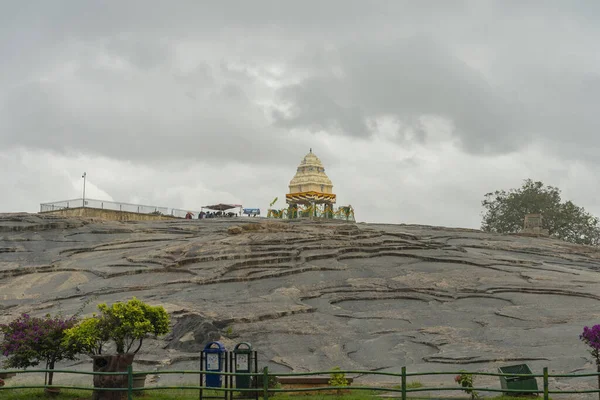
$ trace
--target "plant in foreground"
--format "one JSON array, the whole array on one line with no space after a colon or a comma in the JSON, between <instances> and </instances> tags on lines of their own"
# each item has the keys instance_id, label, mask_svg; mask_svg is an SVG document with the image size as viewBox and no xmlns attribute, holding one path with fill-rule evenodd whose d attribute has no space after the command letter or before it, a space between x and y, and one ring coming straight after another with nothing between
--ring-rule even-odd
<instances>
[{"instance_id":1,"label":"plant in foreground","mask_svg":"<svg viewBox=\"0 0 600 400\"><path fill-rule=\"evenodd\" d=\"M600 325L595 325L590 328L585 326L583 331L579 338L590 347L590 353L594 358L596 362L598 375L598 387L600 390ZM600 400L600 391L598 394Z\"/></svg>"},{"instance_id":2,"label":"plant in foreground","mask_svg":"<svg viewBox=\"0 0 600 400\"><path fill-rule=\"evenodd\" d=\"M71 360L76 359L77 351L64 344L65 332L77 323L77 317L65 318L48 314L44 317L32 317L27 314L23 314L15 320L7 324L0 325L0 332L4 335L3 340L0 344L0 352L8 358L3 365L8 368L25 368L37 365L41 362L45 362L45 369L50 371L45 374L45 384L52 385L53 377L53 370L56 362L64 359Z\"/></svg>"},{"instance_id":3,"label":"plant in foreground","mask_svg":"<svg viewBox=\"0 0 600 400\"><path fill-rule=\"evenodd\" d=\"M332 386L339 387L343 387L348 386L348 381L345 376L345 373L339 372L340 370L341 372L340 367L336 366L337 367L332 368L332 372L330 374L330 378L328 382L329 385ZM341 396L341 389L337 389L337 394Z\"/></svg>"},{"instance_id":4,"label":"plant in foreground","mask_svg":"<svg viewBox=\"0 0 600 400\"><path fill-rule=\"evenodd\" d=\"M471 399L478 399L479 395L472 389L474 381L473 375L465 372L466 371L461 371L461 374L457 375L454 379L456 383L463 387L463 389L466 393L471 395Z\"/></svg>"},{"instance_id":5,"label":"plant in foreground","mask_svg":"<svg viewBox=\"0 0 600 400\"><path fill-rule=\"evenodd\" d=\"M112 341L115 345L117 354L136 353L140 350L144 339L150 334L156 336L163 335L169 332L169 326L170 322L168 314L162 306L151 306L139 300L134 297L126 303L117 302L110 306L104 303L97 305L101 315L95 314L91 317L86 318L78 324L65 332L66 342L70 348L93 355L101 355L105 345Z\"/></svg>"}]
</instances>

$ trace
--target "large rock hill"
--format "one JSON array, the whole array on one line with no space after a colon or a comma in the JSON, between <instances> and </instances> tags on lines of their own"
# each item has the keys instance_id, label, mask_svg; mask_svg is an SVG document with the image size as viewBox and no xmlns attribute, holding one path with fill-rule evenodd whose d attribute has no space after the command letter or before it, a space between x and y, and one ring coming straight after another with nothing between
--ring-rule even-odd
<instances>
[{"instance_id":1,"label":"large rock hill","mask_svg":"<svg viewBox=\"0 0 600 400\"><path fill-rule=\"evenodd\" d=\"M594 369L591 358L578 338L583 326L600 322L600 251L547 238L486 234L476 230L407 225L386 225L310 222L270 222L254 219L117 222L27 214L0 214L0 323L5 323L20 314L73 313L88 299L94 300L84 311L90 314L98 302L111 302L137 297L152 304L162 304L173 317L173 333L163 340L148 342L138 356L138 369L198 369L198 352L208 340L220 339L229 347L240 341L250 341L259 352L260 363L278 371L325 370L335 366L351 369L399 371L405 365L412 372L461 369L495 371L498 366L525 362L538 372L544 366L557 373ZM583 387L595 381L557 380L553 387ZM91 370L88 360L68 366ZM452 377L435 378L449 383Z\"/></svg>"}]
</instances>

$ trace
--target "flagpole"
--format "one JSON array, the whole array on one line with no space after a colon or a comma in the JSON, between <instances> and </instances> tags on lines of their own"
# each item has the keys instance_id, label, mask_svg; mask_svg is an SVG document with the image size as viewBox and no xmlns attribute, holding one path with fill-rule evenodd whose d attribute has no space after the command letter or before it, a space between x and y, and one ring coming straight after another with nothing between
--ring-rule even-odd
<instances>
[{"instance_id":1,"label":"flagpole","mask_svg":"<svg viewBox=\"0 0 600 400\"><path fill-rule=\"evenodd\" d=\"M83 207L85 207L85 192L86 176L86 172L84 172L82 176L83 180L84 178L83 185Z\"/></svg>"}]
</instances>

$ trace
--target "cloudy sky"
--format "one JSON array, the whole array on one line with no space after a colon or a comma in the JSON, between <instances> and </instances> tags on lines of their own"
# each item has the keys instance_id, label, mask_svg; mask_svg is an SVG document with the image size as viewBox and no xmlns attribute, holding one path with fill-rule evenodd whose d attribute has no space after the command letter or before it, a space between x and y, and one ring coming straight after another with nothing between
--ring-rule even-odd
<instances>
[{"instance_id":1,"label":"cloudy sky","mask_svg":"<svg viewBox=\"0 0 600 400\"><path fill-rule=\"evenodd\" d=\"M87 174L87 197L189 209L216 202L241 202L244 206L265 208L278 195L280 208L298 163L311 147L324 163L340 205L352 204L359 221L427 224L478 228L483 194L496 189L518 187L527 177L560 187L565 197L600 216L599 158L600 52L600 1L372 0L284 1L280 0L224 1L92 0L0 1L0 212L39 211L39 203L81 197L84 170Z\"/></svg>"}]
</instances>

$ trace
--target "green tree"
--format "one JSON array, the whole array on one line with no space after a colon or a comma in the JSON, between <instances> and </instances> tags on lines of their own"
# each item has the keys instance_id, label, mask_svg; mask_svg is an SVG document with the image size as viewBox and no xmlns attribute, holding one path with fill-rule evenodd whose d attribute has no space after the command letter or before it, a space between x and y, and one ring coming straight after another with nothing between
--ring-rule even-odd
<instances>
[{"instance_id":1,"label":"green tree","mask_svg":"<svg viewBox=\"0 0 600 400\"><path fill-rule=\"evenodd\" d=\"M485 210L482 222L482 230L487 232L508 233L516 233L522 229L525 215L538 213L543 215L542 227L548 230L551 236L570 242L581 244L596 245L600 242L600 232L599 219L586 212L584 208L576 205L570 201L562 202L561 197L561 192L558 188L551 186L546 186L541 182L527 179L519 189L501 190L486 194L482 204Z\"/></svg>"},{"instance_id":2,"label":"green tree","mask_svg":"<svg viewBox=\"0 0 600 400\"><path fill-rule=\"evenodd\" d=\"M65 331L65 341L69 347L88 354L102 354L103 348L109 342L114 342L117 354L131 353L136 354L140 349L145 338L149 335L160 336L168 333L170 321L168 314L162 306L151 306L134 297L125 303L117 302L109 306L104 303L97 305L101 315L94 315L85 319L75 326Z\"/></svg>"}]
</instances>

